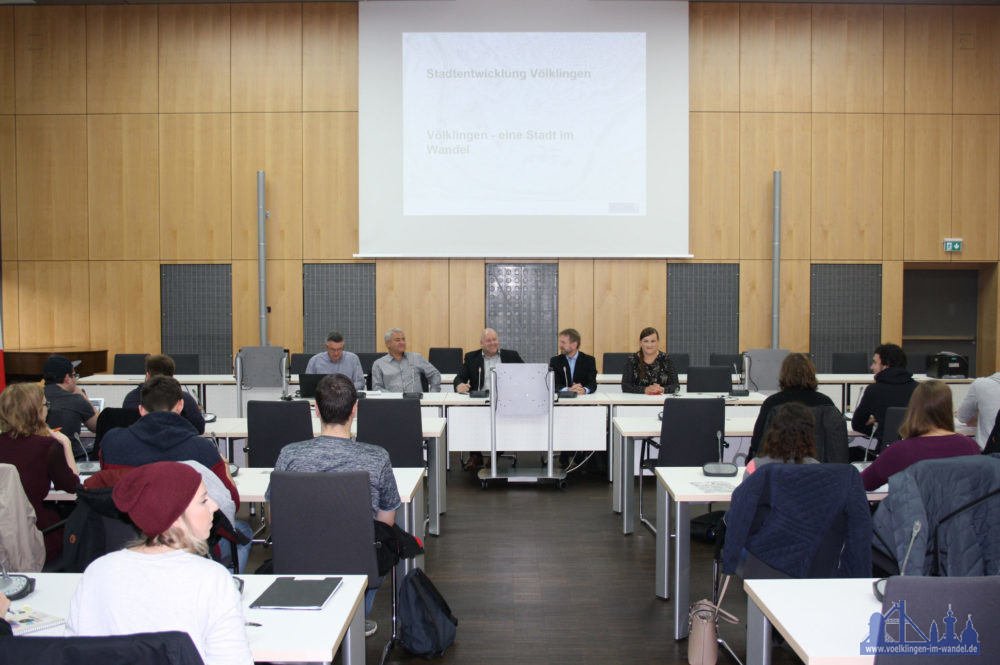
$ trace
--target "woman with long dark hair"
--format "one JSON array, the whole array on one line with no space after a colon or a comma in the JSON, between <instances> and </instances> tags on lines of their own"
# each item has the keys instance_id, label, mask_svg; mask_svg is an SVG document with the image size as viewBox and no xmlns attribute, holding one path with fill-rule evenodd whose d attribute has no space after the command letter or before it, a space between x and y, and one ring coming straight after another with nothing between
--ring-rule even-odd
<instances>
[{"instance_id":1,"label":"woman with long dark hair","mask_svg":"<svg viewBox=\"0 0 1000 665\"><path fill-rule=\"evenodd\" d=\"M650 394L654 395L677 392L679 385L678 375L671 357L659 350L659 333L654 327L646 327L639 334L640 348L636 353L628 357L622 375L621 385L623 393Z\"/></svg>"}]
</instances>

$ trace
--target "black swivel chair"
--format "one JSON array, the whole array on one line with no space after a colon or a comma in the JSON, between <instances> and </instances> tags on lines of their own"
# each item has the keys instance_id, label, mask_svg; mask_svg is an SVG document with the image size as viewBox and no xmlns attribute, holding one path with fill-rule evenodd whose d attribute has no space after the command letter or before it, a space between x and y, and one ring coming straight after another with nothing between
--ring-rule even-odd
<instances>
[{"instance_id":1,"label":"black swivel chair","mask_svg":"<svg viewBox=\"0 0 1000 665\"><path fill-rule=\"evenodd\" d=\"M302 400L286 401L251 400L247 402L247 443L243 451L247 453L248 466L273 468L281 449L287 444L313 438L312 411L309 402Z\"/></svg>"},{"instance_id":2,"label":"black swivel chair","mask_svg":"<svg viewBox=\"0 0 1000 665\"><path fill-rule=\"evenodd\" d=\"M846 463L850 462L849 440L844 416L836 406L829 404L808 407L814 418L815 423L814 438L816 449L816 459L823 463ZM777 408L769 410L764 427L764 432L768 431ZM760 449L751 449L746 457L748 461L760 453Z\"/></svg>"},{"instance_id":3,"label":"black swivel chair","mask_svg":"<svg viewBox=\"0 0 1000 665\"><path fill-rule=\"evenodd\" d=\"M602 369L602 373L609 374L620 374L624 373L625 363L629 357L636 354L633 352L607 352L603 354Z\"/></svg>"},{"instance_id":4,"label":"black swivel chair","mask_svg":"<svg viewBox=\"0 0 1000 665\"><path fill-rule=\"evenodd\" d=\"M358 401L357 428L357 441L381 446L388 451L393 468L424 467L424 457L420 400L414 399L384 399L371 398Z\"/></svg>"},{"instance_id":5,"label":"black swivel chair","mask_svg":"<svg viewBox=\"0 0 1000 665\"><path fill-rule=\"evenodd\" d=\"M130 353L115 354L113 364L113 374L120 375L145 375L145 359L149 354L140 353L136 354Z\"/></svg>"},{"instance_id":6,"label":"black swivel chair","mask_svg":"<svg viewBox=\"0 0 1000 665\"><path fill-rule=\"evenodd\" d=\"M96 426L94 445L90 455L95 459L99 457L100 447L101 441L109 430L119 427L128 427L136 422L140 418L140 414L137 408L130 409L110 407L106 407L99 413Z\"/></svg>"},{"instance_id":7,"label":"black swivel chair","mask_svg":"<svg viewBox=\"0 0 1000 665\"><path fill-rule=\"evenodd\" d=\"M197 375L201 373L200 366L200 358L199 354L168 354L174 360L175 366L175 375Z\"/></svg>"},{"instance_id":8,"label":"black swivel chair","mask_svg":"<svg viewBox=\"0 0 1000 665\"><path fill-rule=\"evenodd\" d=\"M900 435L899 430L905 420L907 411L907 407L889 407L886 411L884 423L879 424L877 437L879 442L875 453L879 454L887 447L893 443L900 440Z\"/></svg>"},{"instance_id":9,"label":"black swivel chair","mask_svg":"<svg viewBox=\"0 0 1000 665\"><path fill-rule=\"evenodd\" d=\"M731 373L738 373L742 372L743 366L743 358L742 354L711 353L709 359L709 366L724 366L730 369Z\"/></svg>"},{"instance_id":10,"label":"black swivel chair","mask_svg":"<svg viewBox=\"0 0 1000 665\"><path fill-rule=\"evenodd\" d=\"M690 366L687 371L687 393L729 393L732 388L732 368L727 366Z\"/></svg>"},{"instance_id":11,"label":"black swivel chair","mask_svg":"<svg viewBox=\"0 0 1000 665\"><path fill-rule=\"evenodd\" d=\"M832 353L832 366L831 371L835 374L869 374L869 355L865 352L851 352L847 353Z\"/></svg>"},{"instance_id":12,"label":"black swivel chair","mask_svg":"<svg viewBox=\"0 0 1000 665\"><path fill-rule=\"evenodd\" d=\"M291 353L289 374L294 375L300 375L305 373L309 361L314 354L302 353Z\"/></svg>"},{"instance_id":13,"label":"black swivel chair","mask_svg":"<svg viewBox=\"0 0 1000 665\"><path fill-rule=\"evenodd\" d=\"M367 389L371 390L372 386L372 368L374 361L386 354L380 353L359 352L357 354L362 367L363 372L366 378L366 383Z\"/></svg>"},{"instance_id":14,"label":"black swivel chair","mask_svg":"<svg viewBox=\"0 0 1000 665\"><path fill-rule=\"evenodd\" d=\"M463 362L463 349L460 347L430 347L428 354L428 360L441 374L456 374L461 370Z\"/></svg>"},{"instance_id":15,"label":"black swivel chair","mask_svg":"<svg viewBox=\"0 0 1000 665\"><path fill-rule=\"evenodd\" d=\"M720 447L728 446L722 439L725 429L725 403L723 398L667 398L664 402L660 439L658 443L652 439L643 439L640 457L639 495L638 509L640 521L656 534L656 526L642 515L643 472L661 466L687 467L701 466L709 462L719 461ZM651 448L658 449L658 457L651 457Z\"/></svg>"},{"instance_id":16,"label":"black swivel chair","mask_svg":"<svg viewBox=\"0 0 1000 665\"><path fill-rule=\"evenodd\" d=\"M677 353L671 352L668 353L674 364L675 369L678 374L687 374L690 366L690 353Z\"/></svg>"},{"instance_id":17,"label":"black swivel chair","mask_svg":"<svg viewBox=\"0 0 1000 665\"><path fill-rule=\"evenodd\" d=\"M36 636L5 639L0 647L5 662L26 664L33 663L44 663L48 665L78 665L82 663L128 663L132 665L203 665L203 661L190 636L183 631L169 631L110 636Z\"/></svg>"}]
</instances>

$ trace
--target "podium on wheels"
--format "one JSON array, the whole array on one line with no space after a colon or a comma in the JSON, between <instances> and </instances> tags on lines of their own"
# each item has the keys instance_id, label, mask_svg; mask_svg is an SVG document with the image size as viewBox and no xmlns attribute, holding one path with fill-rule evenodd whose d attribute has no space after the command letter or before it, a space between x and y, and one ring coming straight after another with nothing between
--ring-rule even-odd
<instances>
[{"instance_id":1,"label":"podium on wheels","mask_svg":"<svg viewBox=\"0 0 1000 665\"><path fill-rule=\"evenodd\" d=\"M479 470L478 477L485 489L491 481L522 482L553 481L561 488L566 487L566 472L561 469L554 469L554 447L553 424L554 381L552 372L546 364L502 364L490 372L490 466ZM546 465L538 467L514 466L498 469L498 448L505 451L539 450L538 440L545 438Z\"/></svg>"}]
</instances>

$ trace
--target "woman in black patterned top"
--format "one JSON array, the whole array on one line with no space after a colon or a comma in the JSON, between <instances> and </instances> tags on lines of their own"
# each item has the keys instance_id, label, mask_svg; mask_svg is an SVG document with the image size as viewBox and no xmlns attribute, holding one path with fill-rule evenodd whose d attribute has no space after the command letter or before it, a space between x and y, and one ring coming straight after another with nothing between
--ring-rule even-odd
<instances>
[{"instance_id":1,"label":"woman in black patterned top","mask_svg":"<svg viewBox=\"0 0 1000 665\"><path fill-rule=\"evenodd\" d=\"M673 361L668 354L658 351L659 337L656 328L648 327L640 332L640 349L626 360L621 382L622 392L627 393L663 394L676 392L679 387L678 376Z\"/></svg>"}]
</instances>

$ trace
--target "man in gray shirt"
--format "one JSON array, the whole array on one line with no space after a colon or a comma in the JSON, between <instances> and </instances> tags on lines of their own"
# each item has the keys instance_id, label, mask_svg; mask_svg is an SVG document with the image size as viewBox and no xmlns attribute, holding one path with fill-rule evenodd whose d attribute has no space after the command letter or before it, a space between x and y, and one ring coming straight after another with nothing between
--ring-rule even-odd
<instances>
[{"instance_id":1,"label":"man in gray shirt","mask_svg":"<svg viewBox=\"0 0 1000 665\"><path fill-rule=\"evenodd\" d=\"M398 392L422 392L421 375L426 378L429 392L440 392L441 375L439 371L419 354L406 352L406 341L405 334L401 329L393 328L386 333L384 339L389 353L373 362L372 370L372 388L377 391Z\"/></svg>"},{"instance_id":2,"label":"man in gray shirt","mask_svg":"<svg viewBox=\"0 0 1000 665\"><path fill-rule=\"evenodd\" d=\"M357 390L365 390L365 378L359 358L356 354L344 350L344 338L340 332L334 331L328 334L325 346L326 350L313 356L308 362L305 374L341 374L348 377L352 382Z\"/></svg>"}]
</instances>

